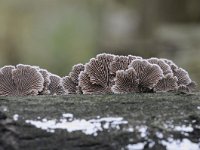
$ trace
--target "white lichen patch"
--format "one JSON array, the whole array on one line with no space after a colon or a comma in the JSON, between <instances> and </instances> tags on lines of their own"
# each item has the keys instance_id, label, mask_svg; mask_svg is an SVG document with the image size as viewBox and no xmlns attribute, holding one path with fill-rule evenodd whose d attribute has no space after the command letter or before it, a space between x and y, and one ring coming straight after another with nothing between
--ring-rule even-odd
<instances>
[{"instance_id":1,"label":"white lichen patch","mask_svg":"<svg viewBox=\"0 0 200 150\"><path fill-rule=\"evenodd\" d=\"M120 125L127 124L128 124L128 121L125 120L121 117L105 117L92 119L88 120L84 119L79 119L73 118L73 114L65 113L67 114L63 114L61 118L59 120L55 119L49 120L45 118L38 120L26 120L26 123L32 124L38 128L40 128L49 132L55 132L56 129L63 129L68 131L69 132L80 131L87 135L94 135L94 136L98 135L98 132L100 132L104 130L112 129L116 129L116 130L120 129Z\"/></svg>"},{"instance_id":2,"label":"white lichen patch","mask_svg":"<svg viewBox=\"0 0 200 150\"><path fill-rule=\"evenodd\" d=\"M13 116L13 120L16 121L18 121L19 117L19 115L18 114L14 114Z\"/></svg>"},{"instance_id":3,"label":"white lichen patch","mask_svg":"<svg viewBox=\"0 0 200 150\"><path fill-rule=\"evenodd\" d=\"M146 143L137 143L135 144L128 144L126 148L126 149L131 150L143 150Z\"/></svg>"},{"instance_id":4,"label":"white lichen patch","mask_svg":"<svg viewBox=\"0 0 200 150\"><path fill-rule=\"evenodd\" d=\"M185 138L181 140L176 140L172 138L167 139L169 140L163 140L162 139L161 144L165 146L167 150L199 150L200 148L200 144L196 143L193 142L188 139Z\"/></svg>"}]
</instances>

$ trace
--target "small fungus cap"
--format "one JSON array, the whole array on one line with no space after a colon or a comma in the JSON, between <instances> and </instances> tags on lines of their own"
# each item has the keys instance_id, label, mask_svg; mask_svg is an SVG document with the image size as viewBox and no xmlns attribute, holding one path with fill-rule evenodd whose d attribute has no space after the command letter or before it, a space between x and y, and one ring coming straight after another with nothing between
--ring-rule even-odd
<instances>
[{"instance_id":1,"label":"small fungus cap","mask_svg":"<svg viewBox=\"0 0 200 150\"><path fill-rule=\"evenodd\" d=\"M115 56L113 60L110 65L110 70L111 74L114 74L115 75L118 70L124 70L128 69L129 61L128 57L126 56Z\"/></svg>"},{"instance_id":2,"label":"small fungus cap","mask_svg":"<svg viewBox=\"0 0 200 150\"><path fill-rule=\"evenodd\" d=\"M115 85L112 86L112 89L113 93L118 93L116 94L125 93L130 93L137 92L139 91L138 87L139 81L137 78L137 74L135 70L132 68L130 68L126 70L120 70L116 72Z\"/></svg>"},{"instance_id":3,"label":"small fungus cap","mask_svg":"<svg viewBox=\"0 0 200 150\"><path fill-rule=\"evenodd\" d=\"M17 91L17 88L12 78L12 71L16 68L13 66L5 66L1 68L0 69L0 94L1 96L16 95Z\"/></svg>"},{"instance_id":4,"label":"small fungus cap","mask_svg":"<svg viewBox=\"0 0 200 150\"><path fill-rule=\"evenodd\" d=\"M84 95L85 94L100 94L105 93L105 88L100 85L93 83L90 81L90 77L88 75L85 71L82 71L79 76L79 83L78 85L81 89Z\"/></svg>"},{"instance_id":5,"label":"small fungus cap","mask_svg":"<svg viewBox=\"0 0 200 150\"><path fill-rule=\"evenodd\" d=\"M62 78L60 76L53 74L52 73L49 77L50 79L50 83L48 87L49 90L51 95L62 95L66 94L65 90L62 83Z\"/></svg>"},{"instance_id":6,"label":"small fungus cap","mask_svg":"<svg viewBox=\"0 0 200 150\"><path fill-rule=\"evenodd\" d=\"M72 70L69 74L69 76L74 83L77 84L78 84L78 80L80 72L83 71L84 71L85 66L82 64L76 64L78 65L74 65L72 68Z\"/></svg>"},{"instance_id":7,"label":"small fungus cap","mask_svg":"<svg viewBox=\"0 0 200 150\"><path fill-rule=\"evenodd\" d=\"M49 78L50 74L46 69L40 69L39 67L39 71L42 75L44 79L44 85L42 86L44 86L42 91L39 93L42 95L47 95L51 92L48 90L48 87L51 81L50 80L50 76Z\"/></svg>"},{"instance_id":8,"label":"small fungus cap","mask_svg":"<svg viewBox=\"0 0 200 150\"><path fill-rule=\"evenodd\" d=\"M84 71L85 67L83 64L76 64L78 65L74 65L72 68L72 70L69 74L69 75L62 78L62 83L64 88L66 92L66 93L71 94L77 94L75 93L79 94L82 93L81 89L82 88L78 87L79 79L79 75L81 71Z\"/></svg>"},{"instance_id":9,"label":"small fungus cap","mask_svg":"<svg viewBox=\"0 0 200 150\"><path fill-rule=\"evenodd\" d=\"M38 93L42 91L43 87L44 80L41 73L40 73L36 67L28 65L27 65L20 64L15 67L16 66L5 66L0 69L0 95L5 96L9 96L7 95L14 96L19 96L34 95L38 95Z\"/></svg>"},{"instance_id":10,"label":"small fungus cap","mask_svg":"<svg viewBox=\"0 0 200 150\"><path fill-rule=\"evenodd\" d=\"M145 60L135 59L137 60L133 60L131 64L127 67L129 68L133 68L136 72L137 76L137 78L139 81L139 87L141 90L142 93L143 89L152 89L158 82L160 80L164 77L162 69L156 64L152 64Z\"/></svg>"},{"instance_id":11,"label":"small fungus cap","mask_svg":"<svg viewBox=\"0 0 200 150\"><path fill-rule=\"evenodd\" d=\"M172 91L176 91L178 87L177 81L178 81L177 77L173 76L173 73L170 73L166 75L165 74L164 78L163 78L160 80L159 81L154 88L155 91L165 92Z\"/></svg>"},{"instance_id":12,"label":"small fungus cap","mask_svg":"<svg viewBox=\"0 0 200 150\"><path fill-rule=\"evenodd\" d=\"M108 54L100 54L95 57L97 58L94 58L90 59L89 63L86 63L85 66L85 71L87 74L91 83L91 84L95 84L100 86L104 88L104 92L106 93L111 92L111 86L113 85L114 75L112 75L109 67L114 58L114 55Z\"/></svg>"},{"instance_id":13,"label":"small fungus cap","mask_svg":"<svg viewBox=\"0 0 200 150\"><path fill-rule=\"evenodd\" d=\"M176 76L178 80L178 82L177 80L178 85L187 85L191 83L192 81L189 76L188 72L185 70L181 68L177 68L173 69L173 73L175 77Z\"/></svg>"},{"instance_id":14,"label":"small fungus cap","mask_svg":"<svg viewBox=\"0 0 200 150\"><path fill-rule=\"evenodd\" d=\"M151 58L146 60L152 64L157 64L162 70L164 75L169 74L167 73L172 73L172 70L169 64L167 64L164 60L156 58Z\"/></svg>"},{"instance_id":15,"label":"small fungus cap","mask_svg":"<svg viewBox=\"0 0 200 150\"><path fill-rule=\"evenodd\" d=\"M42 75L38 70L36 67L33 67L29 65L18 64L15 69L12 70L12 78L17 88L18 94L23 96L26 95L36 95L43 90L44 79Z\"/></svg>"},{"instance_id":16,"label":"small fungus cap","mask_svg":"<svg viewBox=\"0 0 200 150\"><path fill-rule=\"evenodd\" d=\"M64 88L66 93L69 94L75 94L77 90L77 84L72 81L72 79L68 76L66 76L62 78L62 84Z\"/></svg>"}]
</instances>

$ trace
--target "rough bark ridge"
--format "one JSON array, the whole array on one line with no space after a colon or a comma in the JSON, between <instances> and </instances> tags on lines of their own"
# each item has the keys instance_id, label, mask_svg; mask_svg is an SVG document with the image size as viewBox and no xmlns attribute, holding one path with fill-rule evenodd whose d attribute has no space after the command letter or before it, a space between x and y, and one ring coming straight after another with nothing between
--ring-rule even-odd
<instances>
[{"instance_id":1,"label":"rough bark ridge","mask_svg":"<svg viewBox=\"0 0 200 150\"><path fill-rule=\"evenodd\" d=\"M190 94L158 93L150 94L137 94L115 95L79 95L57 96L8 97L0 97L0 150L32 150L39 149L58 150L70 149L74 150L83 149L88 150L95 149L100 149L117 150L134 148L134 146L139 146L143 149L166 149L169 137L172 137L174 141L180 140L181 141L189 140L193 144L200 145L200 93ZM88 120L96 118L97 116L104 117L123 117L123 120L127 121L127 124L122 124L117 128L105 127L102 131L98 131L96 136L92 135L87 135L81 131L69 132L65 129L58 129L53 133L37 128L34 126L26 123L26 120L36 120L39 118L58 119L65 113L70 113L74 115L74 118Z\"/></svg>"}]
</instances>

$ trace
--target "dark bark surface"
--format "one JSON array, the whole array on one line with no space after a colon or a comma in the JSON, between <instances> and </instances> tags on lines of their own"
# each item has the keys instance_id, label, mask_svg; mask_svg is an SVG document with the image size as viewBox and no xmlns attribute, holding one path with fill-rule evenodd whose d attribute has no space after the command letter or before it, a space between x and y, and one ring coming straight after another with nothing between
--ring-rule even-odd
<instances>
[{"instance_id":1,"label":"dark bark surface","mask_svg":"<svg viewBox=\"0 0 200 150\"><path fill-rule=\"evenodd\" d=\"M46 150L83 149L87 150L94 149L106 149L110 150L115 149L123 150L128 149L170 149L166 143L175 143L176 147L181 146L185 143L191 147L198 148L200 144L200 93L188 94L162 93L154 93L152 94L138 94L116 95L80 95L58 96L15 97L0 97L0 150L8 149L9 150L27 150ZM120 122L115 121L108 122L104 119L104 121L98 122L101 126L101 130L97 130L94 134L88 134L82 130L76 131L69 131L69 128L52 130L55 132L50 132L50 130L40 128L27 122L27 120L46 122L42 119L49 120L56 120L58 124L63 117L63 115L68 113L73 114L73 118L72 118L66 122L72 122L76 120L90 122L93 126L95 123L91 121L93 119L110 118L115 118L124 117ZM78 124L81 125L82 121Z\"/></svg>"}]
</instances>

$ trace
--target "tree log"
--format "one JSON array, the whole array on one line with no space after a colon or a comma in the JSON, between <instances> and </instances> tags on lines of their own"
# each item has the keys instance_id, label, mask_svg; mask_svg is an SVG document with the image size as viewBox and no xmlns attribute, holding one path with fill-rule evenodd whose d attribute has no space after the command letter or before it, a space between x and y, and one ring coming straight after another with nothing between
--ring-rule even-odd
<instances>
[{"instance_id":1,"label":"tree log","mask_svg":"<svg viewBox=\"0 0 200 150\"><path fill-rule=\"evenodd\" d=\"M160 149L181 148L185 144L194 149L200 147L200 93L189 94L167 93L153 93L149 94L146 93L142 94L110 95L78 95L56 96L13 97L0 97L0 150L45 150L58 150L70 149L74 150L83 149L87 150L96 149L120 150L133 149ZM57 121L52 125L47 124L48 121ZM46 128L40 124L46 125Z\"/></svg>"}]
</instances>

